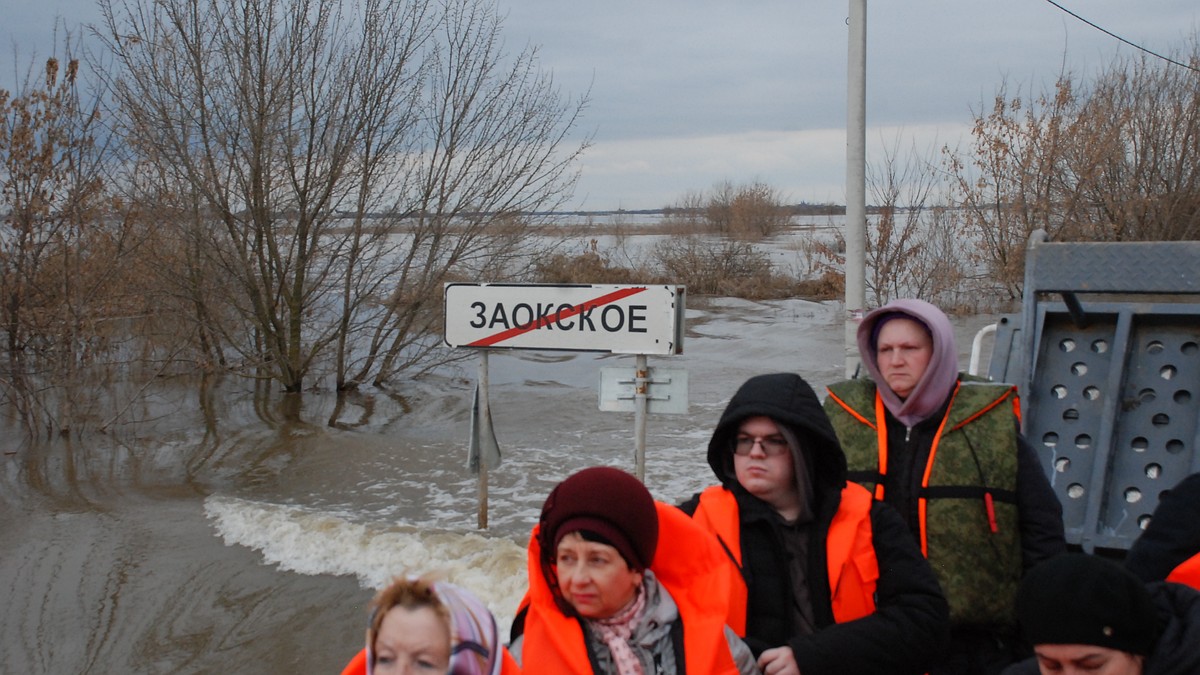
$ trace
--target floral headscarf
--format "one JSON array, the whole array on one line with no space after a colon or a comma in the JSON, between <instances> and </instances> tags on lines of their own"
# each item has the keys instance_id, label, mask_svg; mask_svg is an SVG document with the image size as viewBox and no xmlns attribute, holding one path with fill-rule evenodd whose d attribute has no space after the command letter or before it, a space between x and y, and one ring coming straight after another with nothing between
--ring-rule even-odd
<instances>
[{"instance_id":1,"label":"floral headscarf","mask_svg":"<svg viewBox=\"0 0 1200 675\"><path fill-rule=\"evenodd\" d=\"M502 663L502 645L494 616L480 600L466 589L444 581L436 581L431 584L437 598L447 611L449 617L451 640L451 655L447 675L500 675ZM372 675L374 660L373 647L376 637L373 629L369 627L367 639L366 675ZM374 619L370 625L374 627Z\"/></svg>"}]
</instances>

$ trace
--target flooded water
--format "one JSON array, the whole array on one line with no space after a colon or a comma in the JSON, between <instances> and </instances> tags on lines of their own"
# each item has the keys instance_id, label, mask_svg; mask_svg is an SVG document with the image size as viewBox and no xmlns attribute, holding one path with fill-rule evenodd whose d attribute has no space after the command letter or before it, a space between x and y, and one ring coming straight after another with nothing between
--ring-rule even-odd
<instances>
[{"instance_id":1,"label":"flooded water","mask_svg":"<svg viewBox=\"0 0 1200 675\"><path fill-rule=\"evenodd\" d=\"M633 414L598 410L600 367L634 367L633 356L497 350L490 357L491 409L504 462L489 473L488 530L479 530L477 479L467 469L468 424L476 361L405 386L398 396L362 394L339 417L363 424L335 429L325 424L335 403L333 393L305 392L300 423L284 423L281 412L227 381L157 422L86 444L64 442L44 447L6 446L0 461L0 576L4 583L0 639L0 673L254 673L337 672L361 645L369 596L395 574L436 570L484 598L506 631L524 587L524 547L543 500L557 481L585 466L610 465L634 471ZM712 482L703 454L713 424L736 387L752 374L782 370L800 371L818 388L841 377L844 365L842 313L837 303L719 299L689 308L683 355L649 358L650 366L687 369L690 383L687 414L648 416L645 481L656 498L677 502ZM967 350L985 316L959 322L960 351Z\"/></svg>"}]
</instances>

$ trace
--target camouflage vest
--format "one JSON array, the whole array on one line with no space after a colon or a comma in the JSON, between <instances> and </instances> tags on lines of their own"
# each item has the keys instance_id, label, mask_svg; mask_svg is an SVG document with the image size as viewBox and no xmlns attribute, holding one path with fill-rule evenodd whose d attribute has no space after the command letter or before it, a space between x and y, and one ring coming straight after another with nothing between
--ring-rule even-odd
<instances>
[{"instance_id":1,"label":"camouflage vest","mask_svg":"<svg viewBox=\"0 0 1200 675\"><path fill-rule=\"evenodd\" d=\"M1017 446L1014 406L1018 397L1013 386L979 382L964 375L931 448L918 503L921 531L917 534L923 551L937 575L949 605L953 625L1010 626L1015 624L1014 600L1023 567L1016 502ZM879 449L880 427L887 436L873 381L859 378L831 385L824 404L846 454L849 471L875 475L877 480L859 480L881 500L882 486L877 487L881 460Z\"/></svg>"}]
</instances>

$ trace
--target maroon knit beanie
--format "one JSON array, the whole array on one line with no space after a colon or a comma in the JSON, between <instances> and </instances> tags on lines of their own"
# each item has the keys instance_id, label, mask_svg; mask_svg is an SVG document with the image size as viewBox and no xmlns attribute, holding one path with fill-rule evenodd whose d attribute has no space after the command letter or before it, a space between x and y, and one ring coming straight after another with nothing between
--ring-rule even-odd
<instances>
[{"instance_id":1,"label":"maroon knit beanie","mask_svg":"<svg viewBox=\"0 0 1200 675\"><path fill-rule=\"evenodd\" d=\"M552 490L543 507L540 519L539 538L543 556L553 561L558 544L565 535L581 530L596 534L615 547L632 569L640 572L650 566L657 546L658 532L657 510L652 496L640 481L625 471L609 467L593 467L578 472L564 480Z\"/></svg>"}]
</instances>

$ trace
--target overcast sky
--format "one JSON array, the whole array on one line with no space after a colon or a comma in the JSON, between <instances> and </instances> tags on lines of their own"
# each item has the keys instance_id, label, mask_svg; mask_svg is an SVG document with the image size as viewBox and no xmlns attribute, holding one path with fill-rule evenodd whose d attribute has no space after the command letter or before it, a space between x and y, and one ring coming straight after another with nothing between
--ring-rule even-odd
<instances>
[{"instance_id":1,"label":"overcast sky","mask_svg":"<svg viewBox=\"0 0 1200 675\"><path fill-rule=\"evenodd\" d=\"M591 210L660 208L726 180L739 184L761 181L773 186L788 202L844 202L848 0L497 0L506 16L504 32L511 52L529 44L539 45L541 61L567 96L590 91L591 100L578 135L594 134L594 144L582 159L580 183L570 207ZM1044 89L1065 68L1080 74L1093 73L1119 55L1136 55L1135 49L1077 19L1046 0L869 0L867 12L867 143L869 159L900 135L902 147L957 144L970 125L972 111L986 107L1004 80L1011 90ZM1200 4L1194 0L1055 0L1062 7L1131 42L1164 55L1182 51L1200 28ZM6 0L0 32L0 82L10 82L15 50L20 62L32 51L48 52L56 15L72 23L95 21L98 15L94 0Z\"/></svg>"}]
</instances>

